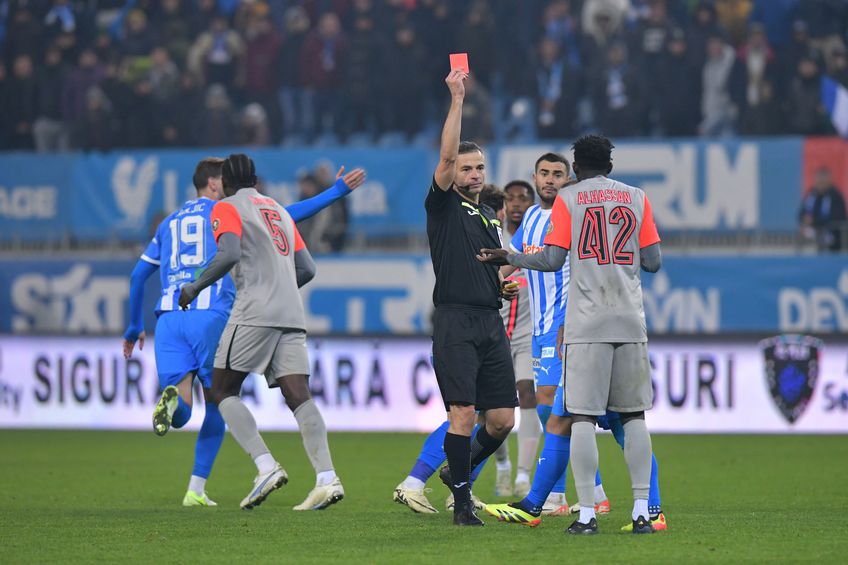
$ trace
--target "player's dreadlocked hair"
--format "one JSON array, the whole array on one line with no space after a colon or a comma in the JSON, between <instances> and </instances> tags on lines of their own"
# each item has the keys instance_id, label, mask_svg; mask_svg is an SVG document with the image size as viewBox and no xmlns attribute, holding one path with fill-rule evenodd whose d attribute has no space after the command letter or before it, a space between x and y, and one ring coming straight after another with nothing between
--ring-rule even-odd
<instances>
[{"instance_id":1,"label":"player's dreadlocked hair","mask_svg":"<svg viewBox=\"0 0 848 565\"><path fill-rule=\"evenodd\" d=\"M253 187L257 184L257 178L255 172L255 165L252 159L244 154L231 154L225 160L222 167L222 183L228 195L234 193L240 188Z\"/></svg>"},{"instance_id":2,"label":"player's dreadlocked hair","mask_svg":"<svg viewBox=\"0 0 848 565\"><path fill-rule=\"evenodd\" d=\"M599 135L592 134L582 136L576 140L573 145L574 155L574 161L582 170L603 171L607 171L611 164L611 152L614 146L607 137Z\"/></svg>"}]
</instances>

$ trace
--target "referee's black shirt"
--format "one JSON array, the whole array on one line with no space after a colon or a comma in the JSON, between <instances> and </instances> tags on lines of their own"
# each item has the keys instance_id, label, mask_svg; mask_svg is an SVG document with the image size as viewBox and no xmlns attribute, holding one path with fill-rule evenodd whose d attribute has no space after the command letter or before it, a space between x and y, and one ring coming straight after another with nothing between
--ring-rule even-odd
<instances>
[{"instance_id":1,"label":"referee's black shirt","mask_svg":"<svg viewBox=\"0 0 848 565\"><path fill-rule=\"evenodd\" d=\"M435 306L445 305L466 306L497 309L501 308L500 295L500 285L497 266L480 262L475 258L481 248L501 248L499 229L491 207L477 205L463 198L453 189L444 191L439 188L434 179L425 202L427 217L427 231L432 261L436 279L433 297Z\"/></svg>"}]
</instances>

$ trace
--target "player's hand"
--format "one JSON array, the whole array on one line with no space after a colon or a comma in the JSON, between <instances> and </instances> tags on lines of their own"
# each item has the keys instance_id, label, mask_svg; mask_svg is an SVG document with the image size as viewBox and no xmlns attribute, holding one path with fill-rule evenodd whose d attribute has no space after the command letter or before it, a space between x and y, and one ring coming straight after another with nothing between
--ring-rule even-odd
<instances>
[{"instance_id":1,"label":"player's hand","mask_svg":"<svg viewBox=\"0 0 848 565\"><path fill-rule=\"evenodd\" d=\"M358 168L344 175L345 166L341 166L336 176L336 180L341 178L344 183L350 190L354 190L363 184L366 178L366 172L363 168Z\"/></svg>"},{"instance_id":2,"label":"player's hand","mask_svg":"<svg viewBox=\"0 0 848 565\"><path fill-rule=\"evenodd\" d=\"M129 359L132 355L136 341L131 341L124 339L123 342L123 354L125 359ZM143 350L146 335L143 330L138 336L137 340L139 347L139 351Z\"/></svg>"},{"instance_id":3,"label":"player's hand","mask_svg":"<svg viewBox=\"0 0 848 565\"><path fill-rule=\"evenodd\" d=\"M197 292L194 288L192 284L186 284L181 287L179 299L179 306L182 310L186 310L194 299L196 298Z\"/></svg>"},{"instance_id":4,"label":"player's hand","mask_svg":"<svg viewBox=\"0 0 848 565\"><path fill-rule=\"evenodd\" d=\"M465 88L464 81L468 78L468 74L460 69L454 69L448 75L445 80L453 98L461 100L464 99L465 93Z\"/></svg>"},{"instance_id":5,"label":"player's hand","mask_svg":"<svg viewBox=\"0 0 848 565\"><path fill-rule=\"evenodd\" d=\"M480 253L476 257L478 261L485 263L489 263L497 265L508 265L507 258L509 252L506 250L501 248L495 249L484 249L480 249Z\"/></svg>"},{"instance_id":6,"label":"player's hand","mask_svg":"<svg viewBox=\"0 0 848 565\"><path fill-rule=\"evenodd\" d=\"M563 352L564 330L564 325L559 327L556 340L556 354L559 359L563 359Z\"/></svg>"},{"instance_id":7,"label":"player's hand","mask_svg":"<svg viewBox=\"0 0 848 565\"><path fill-rule=\"evenodd\" d=\"M506 300L511 301L517 298L519 293L520 287L517 281L503 281L501 288L501 298Z\"/></svg>"}]
</instances>

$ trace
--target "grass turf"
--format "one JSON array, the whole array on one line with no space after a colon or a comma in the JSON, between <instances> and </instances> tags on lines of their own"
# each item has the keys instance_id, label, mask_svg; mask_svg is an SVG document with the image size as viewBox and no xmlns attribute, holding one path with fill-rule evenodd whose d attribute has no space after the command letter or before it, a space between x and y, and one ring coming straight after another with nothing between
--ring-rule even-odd
<instances>
[{"instance_id":1,"label":"grass turf","mask_svg":"<svg viewBox=\"0 0 848 565\"><path fill-rule=\"evenodd\" d=\"M664 506L671 529L651 536L632 536L618 531L630 518L629 482L620 449L610 436L599 436L602 475L614 512L600 519L601 536L576 538L562 534L572 518L547 518L535 529L497 522L486 516L486 528L454 528L448 512L420 516L391 501L392 490L408 472L424 436L409 434L331 434L334 461L347 490L345 501L323 512L292 512L291 507L302 500L315 481L298 434L265 434L268 445L290 474L290 483L253 511L241 511L237 505L249 489L255 470L250 460L228 435L207 489L220 506L212 509L180 507L192 464L195 433L173 432L161 439L150 433L4 430L0 432L0 485L0 554L4 563L37 562L280 562L415 563L572 561L576 562L811 561L841 561L848 552L848 491L845 487L848 446L845 436L655 436ZM494 465L481 475L474 492L487 501L493 500ZM447 492L434 476L430 500L441 510Z\"/></svg>"}]
</instances>

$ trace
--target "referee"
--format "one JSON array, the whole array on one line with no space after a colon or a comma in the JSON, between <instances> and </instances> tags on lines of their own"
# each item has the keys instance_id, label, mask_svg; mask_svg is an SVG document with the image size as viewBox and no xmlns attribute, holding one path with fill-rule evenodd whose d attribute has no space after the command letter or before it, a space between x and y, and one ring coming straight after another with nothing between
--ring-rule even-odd
<instances>
[{"instance_id":1,"label":"referee","mask_svg":"<svg viewBox=\"0 0 848 565\"><path fill-rule=\"evenodd\" d=\"M493 210L479 203L479 195L485 183L485 168L482 150L473 142L460 142L461 119L467 73L453 69L446 79L451 95L451 105L442 132L439 162L425 203L428 237L435 276L433 345L434 367L440 389L448 414L449 426L444 442L451 480L450 486L455 498L454 525L482 526L483 522L476 516L471 502L470 471L498 449L514 425L514 409L517 404L515 380L509 345L500 314L501 298L513 298L516 291L504 289L498 267L475 260L480 248L501 247L500 228ZM484 415L485 424L472 439L477 409Z\"/></svg>"}]
</instances>

